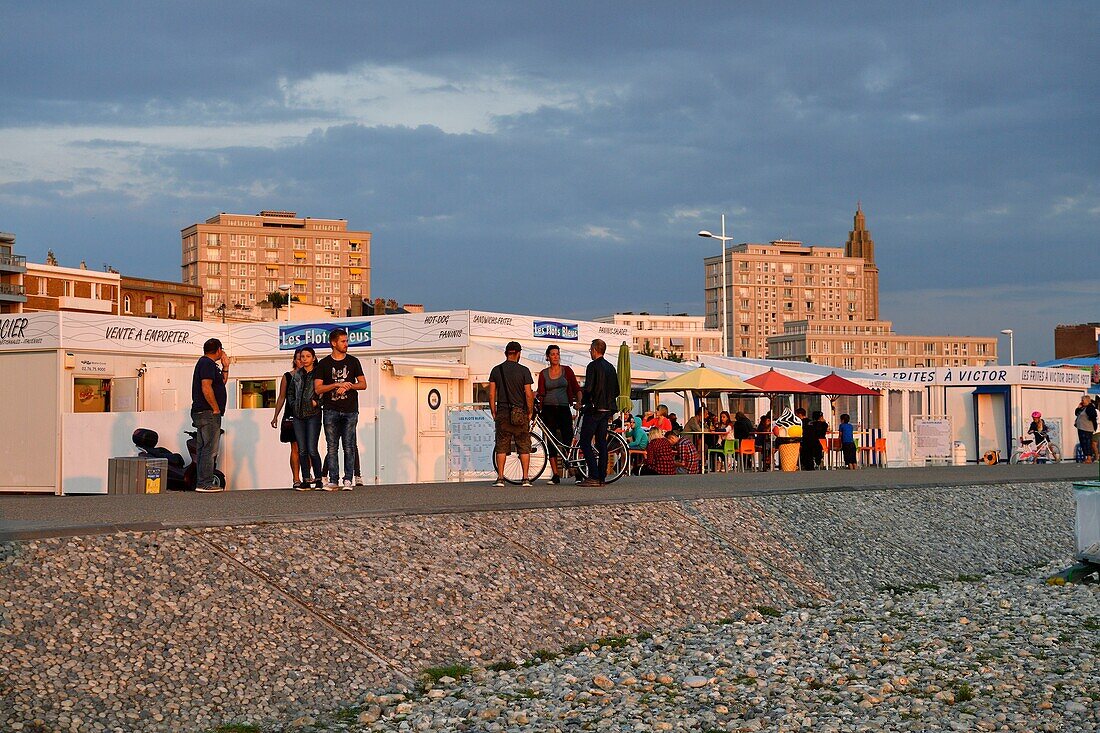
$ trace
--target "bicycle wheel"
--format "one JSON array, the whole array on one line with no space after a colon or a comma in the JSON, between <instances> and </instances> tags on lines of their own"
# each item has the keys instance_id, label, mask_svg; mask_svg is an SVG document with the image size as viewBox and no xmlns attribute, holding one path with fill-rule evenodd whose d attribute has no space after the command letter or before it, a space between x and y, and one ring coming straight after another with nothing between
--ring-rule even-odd
<instances>
[{"instance_id":1,"label":"bicycle wheel","mask_svg":"<svg viewBox=\"0 0 1100 733\"><path fill-rule=\"evenodd\" d=\"M531 434L531 445L532 451L530 455L529 471L528 476L532 482L538 479L545 470L547 463L547 454L542 437L536 434ZM523 477L522 465L518 453L513 452L506 456L504 467L504 480L511 484L518 485L522 483Z\"/></svg>"},{"instance_id":2,"label":"bicycle wheel","mask_svg":"<svg viewBox=\"0 0 1100 733\"><path fill-rule=\"evenodd\" d=\"M1016 450L1012 455L1009 460L1010 465L1015 465L1021 463L1032 463L1032 453Z\"/></svg>"},{"instance_id":3,"label":"bicycle wheel","mask_svg":"<svg viewBox=\"0 0 1100 733\"><path fill-rule=\"evenodd\" d=\"M629 465L629 451L626 441L618 433L609 433L607 440L608 456L607 455L608 465L605 483L609 484L615 482L624 475ZM582 479L589 479L587 463L580 459L577 465L577 470ZM574 446L570 452L571 462L582 458L582 454L579 446Z\"/></svg>"},{"instance_id":4,"label":"bicycle wheel","mask_svg":"<svg viewBox=\"0 0 1100 733\"><path fill-rule=\"evenodd\" d=\"M1062 459L1061 453L1059 447L1051 443L1048 447L1050 461L1054 463L1059 463Z\"/></svg>"}]
</instances>

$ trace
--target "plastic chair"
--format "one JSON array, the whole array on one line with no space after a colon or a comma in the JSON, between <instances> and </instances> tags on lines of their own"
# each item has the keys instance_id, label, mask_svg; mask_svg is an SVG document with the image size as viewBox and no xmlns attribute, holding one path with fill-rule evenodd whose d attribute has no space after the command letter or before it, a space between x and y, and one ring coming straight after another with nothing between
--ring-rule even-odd
<instances>
[{"instance_id":1,"label":"plastic chair","mask_svg":"<svg viewBox=\"0 0 1100 733\"><path fill-rule=\"evenodd\" d=\"M707 455L708 465L711 471L715 470L711 461L713 454L716 454L723 459L724 463L728 468L730 457L737 455L737 441L734 439L725 439L721 448L712 448L707 450Z\"/></svg>"},{"instance_id":2,"label":"plastic chair","mask_svg":"<svg viewBox=\"0 0 1100 733\"><path fill-rule=\"evenodd\" d=\"M753 471L756 467L755 461L756 451L756 444L754 439L750 438L740 439L738 443L736 452L737 460L735 464L737 470L744 470L746 461L752 466Z\"/></svg>"},{"instance_id":3,"label":"plastic chair","mask_svg":"<svg viewBox=\"0 0 1100 733\"><path fill-rule=\"evenodd\" d=\"M882 468L886 467L886 438L877 438L874 442L873 446L862 446L858 449L865 454L866 459L877 461L877 465Z\"/></svg>"},{"instance_id":4,"label":"plastic chair","mask_svg":"<svg viewBox=\"0 0 1100 733\"><path fill-rule=\"evenodd\" d=\"M629 469L631 474L634 475L639 471L646 460L647 451L640 449L629 449L628 452L630 463Z\"/></svg>"}]
</instances>

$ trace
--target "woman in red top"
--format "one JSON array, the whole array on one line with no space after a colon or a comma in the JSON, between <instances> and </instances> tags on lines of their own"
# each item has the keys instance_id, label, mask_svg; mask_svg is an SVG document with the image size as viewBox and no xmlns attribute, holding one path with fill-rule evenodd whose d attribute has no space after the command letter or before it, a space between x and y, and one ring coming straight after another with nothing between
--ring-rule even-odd
<instances>
[{"instance_id":1,"label":"woman in red top","mask_svg":"<svg viewBox=\"0 0 1100 733\"><path fill-rule=\"evenodd\" d=\"M539 372L536 397L540 405L540 414L547 427L560 442L567 446L571 445L573 438L573 420L570 405L579 411L581 391L577 378L571 368L561 364L560 349L555 345L549 345L545 351L546 358L550 365ZM561 472L557 457L551 457L552 475L547 483L560 484Z\"/></svg>"}]
</instances>

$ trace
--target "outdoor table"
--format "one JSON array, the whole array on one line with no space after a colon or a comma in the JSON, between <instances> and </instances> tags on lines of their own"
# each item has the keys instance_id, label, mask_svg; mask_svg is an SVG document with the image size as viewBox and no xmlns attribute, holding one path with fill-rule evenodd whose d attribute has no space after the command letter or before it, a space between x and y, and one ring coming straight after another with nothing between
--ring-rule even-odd
<instances>
[{"instance_id":1,"label":"outdoor table","mask_svg":"<svg viewBox=\"0 0 1100 733\"><path fill-rule=\"evenodd\" d=\"M692 436L696 435L701 436L700 444L697 448L700 456L701 467L701 473L706 473L707 463L705 457L706 453L705 440L705 436L710 435L725 435L725 431L680 431L683 436Z\"/></svg>"}]
</instances>

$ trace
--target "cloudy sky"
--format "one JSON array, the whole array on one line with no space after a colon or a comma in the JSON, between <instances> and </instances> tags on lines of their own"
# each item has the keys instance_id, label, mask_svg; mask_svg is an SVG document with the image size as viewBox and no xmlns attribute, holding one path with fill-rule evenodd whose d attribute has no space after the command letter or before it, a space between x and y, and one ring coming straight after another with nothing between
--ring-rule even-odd
<instances>
[{"instance_id":1,"label":"cloudy sky","mask_svg":"<svg viewBox=\"0 0 1100 733\"><path fill-rule=\"evenodd\" d=\"M979 3L481 2L18 2L0 2L0 229L17 233L17 250L40 262L52 248L63 264L113 265L132 275L179 278L179 229L221 211L295 210L304 216L348 218L351 227L373 231L372 294L434 309L474 308L589 318L621 309L702 313L703 259L715 246L694 233L717 228L722 212L738 242L793 238L812 244L842 246L859 199L878 247L883 314L900 332L989 335L1015 328L1017 360L1051 358L1055 323L1100 320L1100 51L1100 6L1094 2Z\"/></svg>"}]
</instances>

